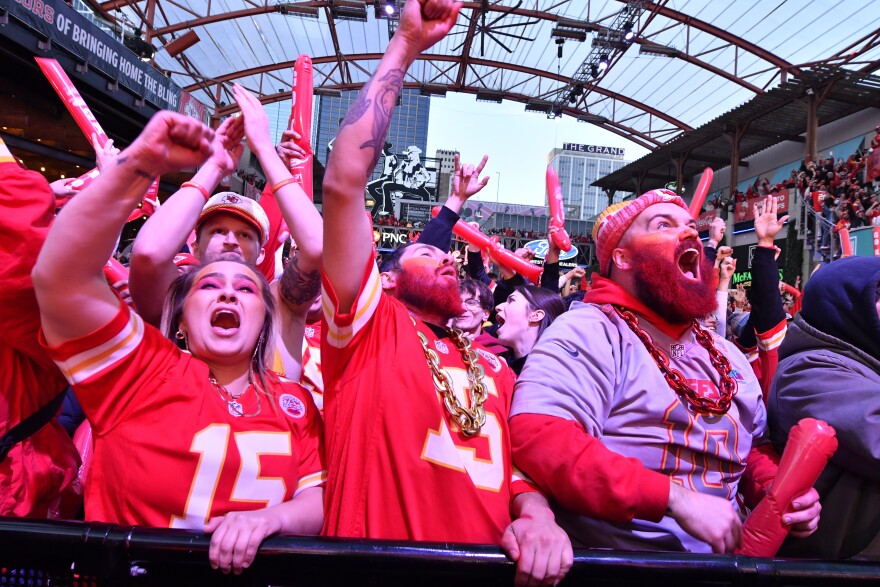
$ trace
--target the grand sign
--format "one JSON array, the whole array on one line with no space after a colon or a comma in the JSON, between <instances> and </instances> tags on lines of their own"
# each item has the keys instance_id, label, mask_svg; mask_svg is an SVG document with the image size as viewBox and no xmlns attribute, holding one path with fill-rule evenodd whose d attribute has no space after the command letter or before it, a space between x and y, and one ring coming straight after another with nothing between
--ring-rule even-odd
<instances>
[{"instance_id":1,"label":"the grand sign","mask_svg":"<svg viewBox=\"0 0 880 587\"><path fill-rule=\"evenodd\" d=\"M571 143L563 143L563 150L587 153L618 156L623 157L625 153L625 149L623 148Z\"/></svg>"}]
</instances>

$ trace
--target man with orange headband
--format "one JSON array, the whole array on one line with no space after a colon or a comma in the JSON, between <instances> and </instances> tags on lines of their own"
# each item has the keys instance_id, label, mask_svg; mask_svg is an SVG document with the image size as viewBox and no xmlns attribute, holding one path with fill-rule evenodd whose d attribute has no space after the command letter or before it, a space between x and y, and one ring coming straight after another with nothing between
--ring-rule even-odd
<instances>
[{"instance_id":1,"label":"man with orange headband","mask_svg":"<svg viewBox=\"0 0 880 587\"><path fill-rule=\"evenodd\" d=\"M704 256L694 221L681 197L662 188L608 208L600 215L594 230L601 275L593 275L593 289L547 330L533 350L518 381L511 411L511 433L515 462L567 511L558 517L575 541L587 546L639 550L683 550L697 552L732 552L741 540L741 521L736 496L740 489L756 502L776 473L775 457L765 440L766 416L760 387L745 357L726 341L699 326L696 320L711 313L715 306L715 272ZM795 498L794 511L785 515L795 535L809 535L817 527L819 511L815 489Z\"/></svg>"}]
</instances>

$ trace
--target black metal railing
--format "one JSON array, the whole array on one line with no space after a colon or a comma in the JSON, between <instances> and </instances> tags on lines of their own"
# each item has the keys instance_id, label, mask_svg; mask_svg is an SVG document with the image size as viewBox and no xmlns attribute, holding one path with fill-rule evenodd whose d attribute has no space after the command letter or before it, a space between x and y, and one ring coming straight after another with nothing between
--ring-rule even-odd
<instances>
[{"instance_id":1,"label":"black metal railing","mask_svg":"<svg viewBox=\"0 0 880 587\"><path fill-rule=\"evenodd\" d=\"M266 539L253 566L239 576L225 575L211 568L208 561L209 536L195 532L89 523L36 521L0 517L0 585L60 586L117 585L302 585L461 586L488 587L513 585L515 568L498 547L486 546L284 537ZM675 553L635 553L601 550L576 550L574 565L563 585L826 585L880 584L880 562L859 562L765 559L731 555L695 555Z\"/></svg>"}]
</instances>

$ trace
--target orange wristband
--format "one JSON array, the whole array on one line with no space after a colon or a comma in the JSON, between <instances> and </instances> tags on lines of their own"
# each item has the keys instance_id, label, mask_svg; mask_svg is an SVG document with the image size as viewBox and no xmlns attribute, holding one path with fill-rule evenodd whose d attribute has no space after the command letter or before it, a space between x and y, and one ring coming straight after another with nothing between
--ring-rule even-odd
<instances>
[{"instance_id":1,"label":"orange wristband","mask_svg":"<svg viewBox=\"0 0 880 587\"><path fill-rule=\"evenodd\" d=\"M207 189L201 185L192 181L188 181L181 184L181 188L190 187L198 190L203 196L206 201L210 199L210 195Z\"/></svg>"},{"instance_id":2,"label":"orange wristband","mask_svg":"<svg viewBox=\"0 0 880 587\"><path fill-rule=\"evenodd\" d=\"M273 193L277 193L277 191L281 188L297 181L294 177L290 177L277 183L277 184L273 185L271 189Z\"/></svg>"}]
</instances>

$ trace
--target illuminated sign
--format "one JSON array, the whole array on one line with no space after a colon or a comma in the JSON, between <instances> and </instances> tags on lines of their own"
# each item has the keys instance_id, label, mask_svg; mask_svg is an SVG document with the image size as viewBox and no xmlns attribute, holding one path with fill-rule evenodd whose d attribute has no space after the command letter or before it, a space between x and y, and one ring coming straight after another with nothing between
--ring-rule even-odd
<instances>
[{"instance_id":1,"label":"illuminated sign","mask_svg":"<svg viewBox=\"0 0 880 587\"><path fill-rule=\"evenodd\" d=\"M535 257L539 259L544 259L549 249L548 241L546 239L542 240L534 240L527 243L523 246L535 253ZM561 261L573 258L577 256L578 250L573 245L571 250L567 252L560 252L559 260Z\"/></svg>"}]
</instances>

